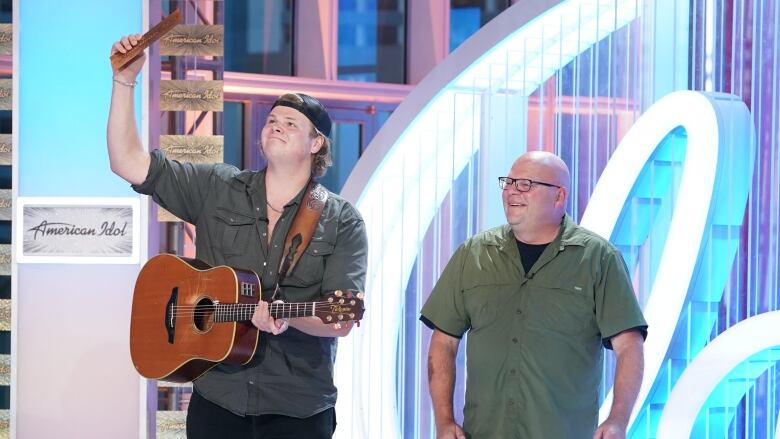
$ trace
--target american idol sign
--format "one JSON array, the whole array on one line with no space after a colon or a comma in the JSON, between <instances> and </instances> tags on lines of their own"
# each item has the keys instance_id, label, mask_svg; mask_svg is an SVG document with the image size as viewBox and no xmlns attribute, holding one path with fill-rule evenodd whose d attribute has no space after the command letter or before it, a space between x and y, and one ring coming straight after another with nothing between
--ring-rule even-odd
<instances>
[{"instance_id":1,"label":"american idol sign","mask_svg":"<svg viewBox=\"0 0 780 439\"><path fill-rule=\"evenodd\" d=\"M17 240L21 248L17 250L18 262L67 263L138 263L139 245L139 203L137 199L125 198L19 198L17 213L20 225L17 229Z\"/></svg>"}]
</instances>

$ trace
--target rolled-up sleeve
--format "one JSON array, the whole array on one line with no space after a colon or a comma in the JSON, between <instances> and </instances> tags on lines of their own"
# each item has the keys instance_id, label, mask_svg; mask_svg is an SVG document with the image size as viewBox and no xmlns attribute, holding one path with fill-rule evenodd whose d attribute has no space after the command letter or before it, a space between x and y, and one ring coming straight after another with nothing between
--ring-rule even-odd
<instances>
[{"instance_id":1,"label":"rolled-up sleeve","mask_svg":"<svg viewBox=\"0 0 780 439\"><path fill-rule=\"evenodd\" d=\"M610 250L604 254L601 264L602 270L601 277L597 282L595 291L596 307L596 316L599 328L602 335L602 343L607 349L612 349L610 338L626 330L638 330L646 339L648 326L637 302L625 262L617 250Z\"/></svg>"},{"instance_id":2,"label":"rolled-up sleeve","mask_svg":"<svg viewBox=\"0 0 780 439\"><path fill-rule=\"evenodd\" d=\"M151 154L151 161L146 180L140 184L131 186L136 192L147 195L151 195L156 203L183 220L192 223L196 223L202 210L209 191L211 178L216 164L196 164L167 159L161 150L153 150Z\"/></svg>"},{"instance_id":3,"label":"rolled-up sleeve","mask_svg":"<svg viewBox=\"0 0 780 439\"><path fill-rule=\"evenodd\" d=\"M471 324L465 308L463 298L462 275L465 263L469 253L465 245L461 245L449 261L422 309L420 320L432 329L438 329L454 337L460 338L469 328Z\"/></svg>"},{"instance_id":4,"label":"rolled-up sleeve","mask_svg":"<svg viewBox=\"0 0 780 439\"><path fill-rule=\"evenodd\" d=\"M322 291L343 290L349 290L364 291L367 266L367 256L368 246L366 230L362 217L353 206L346 203L340 214L338 225L338 232L333 252L326 260L322 286Z\"/></svg>"}]
</instances>

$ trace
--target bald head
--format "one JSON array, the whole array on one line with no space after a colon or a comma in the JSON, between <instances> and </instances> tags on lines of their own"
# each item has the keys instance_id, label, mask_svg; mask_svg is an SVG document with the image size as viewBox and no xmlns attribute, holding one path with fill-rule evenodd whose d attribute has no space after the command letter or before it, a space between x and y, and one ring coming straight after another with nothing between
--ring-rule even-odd
<instances>
[{"instance_id":1,"label":"bald head","mask_svg":"<svg viewBox=\"0 0 780 439\"><path fill-rule=\"evenodd\" d=\"M517 239L528 244L538 244L551 242L557 235L566 206L570 176L568 167L557 155L543 151L533 151L520 156L513 164L508 174L509 178L529 180L533 183L524 190L514 186L507 186L501 194L507 219Z\"/></svg>"},{"instance_id":2,"label":"bald head","mask_svg":"<svg viewBox=\"0 0 780 439\"><path fill-rule=\"evenodd\" d=\"M530 151L519 157L512 165L512 170L522 167L531 167L535 169L538 174L540 174L538 178L544 178L544 181L568 189L570 184L570 175L568 167L561 158L556 155L546 151Z\"/></svg>"}]
</instances>

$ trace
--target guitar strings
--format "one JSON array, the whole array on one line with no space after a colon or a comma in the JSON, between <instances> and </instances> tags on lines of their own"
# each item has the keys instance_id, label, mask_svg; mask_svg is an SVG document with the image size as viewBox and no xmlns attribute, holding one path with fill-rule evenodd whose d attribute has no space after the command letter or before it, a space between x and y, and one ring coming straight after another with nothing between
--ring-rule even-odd
<instances>
[{"instance_id":1,"label":"guitar strings","mask_svg":"<svg viewBox=\"0 0 780 439\"><path fill-rule=\"evenodd\" d=\"M175 317L202 316L216 314L235 314L249 312L253 312L257 305L255 304L230 303L226 304L194 305L173 305L172 308ZM271 304L270 314L274 314L301 313L305 314L320 310L327 310L334 306L346 306L348 307L355 306L348 303L320 302L308 302L310 303L275 304ZM220 306L226 307L220 311Z\"/></svg>"},{"instance_id":2,"label":"guitar strings","mask_svg":"<svg viewBox=\"0 0 780 439\"><path fill-rule=\"evenodd\" d=\"M258 304L228 303L218 303L220 304L198 305L173 305L172 309L176 310L199 309L213 309L219 307L255 308ZM297 305L296 304L290 305L286 304L283 306L271 305L271 309L285 309L308 308L314 307L319 308L335 306L355 306L356 304L343 303L312 302L314 303L309 303Z\"/></svg>"}]
</instances>

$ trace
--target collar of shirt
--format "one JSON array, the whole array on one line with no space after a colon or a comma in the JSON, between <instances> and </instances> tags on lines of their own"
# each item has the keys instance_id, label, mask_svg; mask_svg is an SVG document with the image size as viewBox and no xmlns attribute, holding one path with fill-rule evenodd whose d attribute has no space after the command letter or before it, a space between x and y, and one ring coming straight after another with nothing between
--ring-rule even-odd
<instances>
[{"instance_id":1,"label":"collar of shirt","mask_svg":"<svg viewBox=\"0 0 780 439\"><path fill-rule=\"evenodd\" d=\"M577 226L568 214L565 214L561 221L561 227L557 236L545 250L537 261L540 267L556 256L559 252L564 250L566 246L584 246L585 235L578 232ZM485 238L485 244L497 246L504 253L514 260L519 269L524 273L517 248L516 239L509 224L505 224L504 226L496 230L496 232Z\"/></svg>"},{"instance_id":2,"label":"collar of shirt","mask_svg":"<svg viewBox=\"0 0 780 439\"><path fill-rule=\"evenodd\" d=\"M244 186L247 193L254 199L260 215L260 219L267 221L268 219L267 197L265 183L265 178L266 168L258 171L250 170L244 170L235 175L234 180L236 183ZM309 183L291 200L283 208L299 205L304 197L305 190Z\"/></svg>"},{"instance_id":3,"label":"collar of shirt","mask_svg":"<svg viewBox=\"0 0 780 439\"><path fill-rule=\"evenodd\" d=\"M577 226L568 214L565 214L561 222L561 227L557 236L552 242L550 247L557 248L560 252L567 246L572 245L583 246L585 237L582 233L577 233ZM500 228L500 232L487 237L485 241L487 245L494 245L500 247L502 251L509 253L516 253L516 239L509 224L506 224Z\"/></svg>"}]
</instances>

